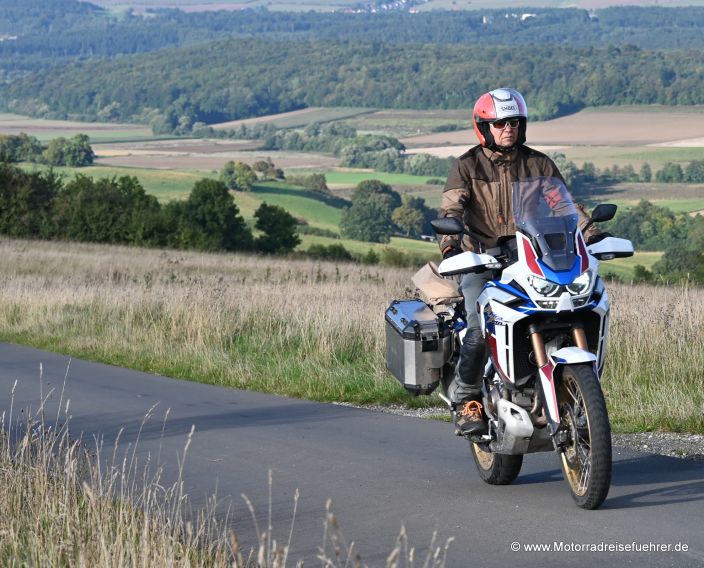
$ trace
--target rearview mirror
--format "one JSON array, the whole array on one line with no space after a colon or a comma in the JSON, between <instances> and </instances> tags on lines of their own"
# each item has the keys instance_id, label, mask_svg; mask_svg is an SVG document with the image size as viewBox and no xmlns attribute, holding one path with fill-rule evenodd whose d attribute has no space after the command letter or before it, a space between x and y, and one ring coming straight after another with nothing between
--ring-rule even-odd
<instances>
[{"instance_id":1,"label":"rearview mirror","mask_svg":"<svg viewBox=\"0 0 704 568\"><path fill-rule=\"evenodd\" d=\"M462 222L456 218L450 217L436 219L431 221L431 225L437 234L444 235L455 235L463 233L464 229L464 226Z\"/></svg>"},{"instance_id":2,"label":"rearview mirror","mask_svg":"<svg viewBox=\"0 0 704 568\"><path fill-rule=\"evenodd\" d=\"M590 223L607 221L613 219L617 210L617 205L613 204L598 204L593 211L590 219Z\"/></svg>"},{"instance_id":3,"label":"rearview mirror","mask_svg":"<svg viewBox=\"0 0 704 568\"><path fill-rule=\"evenodd\" d=\"M589 220L585 226L583 227L583 231L585 231L592 225L596 222L601 222L610 220L614 217L617 210L617 205L613 204L600 204L595 207Z\"/></svg>"}]
</instances>

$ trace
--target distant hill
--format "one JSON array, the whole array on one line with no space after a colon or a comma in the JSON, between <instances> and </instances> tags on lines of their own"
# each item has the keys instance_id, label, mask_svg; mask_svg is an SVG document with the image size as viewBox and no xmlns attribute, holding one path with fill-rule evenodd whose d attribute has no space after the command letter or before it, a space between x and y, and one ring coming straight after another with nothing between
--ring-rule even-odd
<instances>
[{"instance_id":1,"label":"distant hill","mask_svg":"<svg viewBox=\"0 0 704 568\"><path fill-rule=\"evenodd\" d=\"M347 42L276 41L257 39L239 39L106 60L84 61L32 74L0 86L0 106L24 114L87 119L104 119L150 123L164 131L182 124L213 123L294 110L308 106L402 108L463 108L480 93L501 83L517 86L531 99L533 117L551 118L589 106L629 104L704 104L704 72L699 51L648 51L632 46L595 49L546 46L517 50L512 47L425 45Z\"/></svg>"}]
</instances>

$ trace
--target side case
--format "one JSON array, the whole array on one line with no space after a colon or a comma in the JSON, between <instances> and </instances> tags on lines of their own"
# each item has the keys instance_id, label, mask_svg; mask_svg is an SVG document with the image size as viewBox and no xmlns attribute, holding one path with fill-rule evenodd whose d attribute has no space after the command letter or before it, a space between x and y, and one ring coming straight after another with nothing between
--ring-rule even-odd
<instances>
[{"instance_id":1,"label":"side case","mask_svg":"<svg viewBox=\"0 0 704 568\"><path fill-rule=\"evenodd\" d=\"M386 328L386 363L389 370L402 384L413 395L430 394L438 385L442 377L442 369L452 354L452 334L447 325L421 300L394 300L385 312Z\"/></svg>"}]
</instances>

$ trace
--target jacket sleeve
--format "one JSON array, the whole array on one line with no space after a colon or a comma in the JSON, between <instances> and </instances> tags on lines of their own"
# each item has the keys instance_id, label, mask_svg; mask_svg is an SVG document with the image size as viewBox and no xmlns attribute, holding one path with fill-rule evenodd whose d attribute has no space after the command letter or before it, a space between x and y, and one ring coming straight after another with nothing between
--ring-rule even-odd
<instances>
[{"instance_id":1,"label":"jacket sleeve","mask_svg":"<svg viewBox=\"0 0 704 568\"><path fill-rule=\"evenodd\" d=\"M597 236L602 234L602 231L598 229L595 225L590 226L585 232L584 227L589 220L590 216L586 208L583 204L576 204L577 211L579 216L578 224L583 233L585 241L589 241L591 237Z\"/></svg>"},{"instance_id":2,"label":"jacket sleeve","mask_svg":"<svg viewBox=\"0 0 704 568\"><path fill-rule=\"evenodd\" d=\"M461 174L459 160L455 160L449 174L443 191L439 213L440 218L449 217L457 218L464 223L464 216L465 206L468 202L470 198L469 186L469 180L464 180ZM449 248L462 249L462 244L458 236L454 235L438 235L438 242L441 252L445 251Z\"/></svg>"}]
</instances>

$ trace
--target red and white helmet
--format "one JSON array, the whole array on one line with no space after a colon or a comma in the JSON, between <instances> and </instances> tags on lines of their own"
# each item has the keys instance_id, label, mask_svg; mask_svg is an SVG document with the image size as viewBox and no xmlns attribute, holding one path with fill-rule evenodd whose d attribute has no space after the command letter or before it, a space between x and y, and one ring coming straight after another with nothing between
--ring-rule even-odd
<instances>
[{"instance_id":1,"label":"red and white helmet","mask_svg":"<svg viewBox=\"0 0 704 568\"><path fill-rule=\"evenodd\" d=\"M489 123L502 119L518 117L520 121L517 145L524 144L526 139L526 126L528 114L527 106L523 97L518 91L508 88L499 88L484 94L476 101L473 111L473 123L476 135L481 145L494 150L498 149L489 127Z\"/></svg>"}]
</instances>

